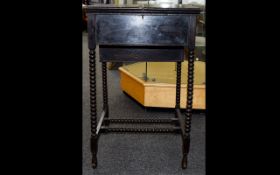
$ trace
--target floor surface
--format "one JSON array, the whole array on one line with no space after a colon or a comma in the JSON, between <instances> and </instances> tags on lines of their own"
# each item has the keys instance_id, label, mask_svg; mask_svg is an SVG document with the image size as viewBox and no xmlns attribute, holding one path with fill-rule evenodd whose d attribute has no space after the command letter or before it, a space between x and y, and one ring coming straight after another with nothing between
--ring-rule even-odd
<instances>
[{"instance_id":1,"label":"floor surface","mask_svg":"<svg viewBox=\"0 0 280 175\"><path fill-rule=\"evenodd\" d=\"M193 114L191 137L191 146L189 156L189 169L181 170L182 149L182 141L180 135L172 134L111 134L104 134L99 138L98 157L98 165L97 169L91 169L90 135L89 90L89 74L88 63L87 34L83 32L83 175L184 175L205 175L205 114ZM120 88L119 74L118 70L108 70L108 85L110 117L115 118L134 118L132 117L155 118L159 117L163 118L173 117L174 113L173 110L169 110L149 108L145 108L140 105L123 93ZM97 62L97 94L98 116L100 116L102 104L102 94L101 67L99 62Z\"/></svg>"}]
</instances>

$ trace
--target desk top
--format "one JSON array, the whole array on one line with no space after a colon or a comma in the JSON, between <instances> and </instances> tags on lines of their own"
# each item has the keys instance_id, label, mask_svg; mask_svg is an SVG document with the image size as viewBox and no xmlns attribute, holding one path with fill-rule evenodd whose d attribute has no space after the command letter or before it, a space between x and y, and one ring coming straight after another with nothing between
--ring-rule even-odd
<instances>
[{"instance_id":1,"label":"desk top","mask_svg":"<svg viewBox=\"0 0 280 175\"><path fill-rule=\"evenodd\" d=\"M89 5L84 7L87 13L137 13L144 14L142 13L149 14L199 14L202 10L198 7L190 4L126 4L122 5L108 4L95 4L93 5Z\"/></svg>"}]
</instances>

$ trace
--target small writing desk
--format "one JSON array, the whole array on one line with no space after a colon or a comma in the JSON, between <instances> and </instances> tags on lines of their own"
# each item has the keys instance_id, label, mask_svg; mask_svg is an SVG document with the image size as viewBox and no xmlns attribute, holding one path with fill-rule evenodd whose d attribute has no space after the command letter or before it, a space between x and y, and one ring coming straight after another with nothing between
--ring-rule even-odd
<instances>
[{"instance_id":1,"label":"small writing desk","mask_svg":"<svg viewBox=\"0 0 280 175\"><path fill-rule=\"evenodd\" d=\"M119 6L108 4L100 4L96 5L88 5L86 8L88 19L88 42L90 66L90 93L91 139L92 167L96 169L97 165L98 138L102 132L116 132L121 133L125 132L142 133L177 133L182 135L182 150L183 154L182 159L182 168L187 168L187 157L190 145L190 133L192 112L193 94L194 68L194 55L196 27L196 16L200 13L200 9L190 5L143 5L123 5ZM134 118L126 119L113 119L109 117L108 99L107 76L106 62L135 62L137 61L154 62L158 61L163 62L177 62L176 94L176 98L175 114L173 118L167 119L139 119ZM99 45L100 60L102 64L103 98L103 109L99 120L97 123L96 102L96 45ZM181 62L184 60L184 48L189 49L188 60L187 102L186 111L182 114L180 110ZM171 125L167 128L144 128L110 127L110 123L129 124L161 124L163 123Z\"/></svg>"}]
</instances>

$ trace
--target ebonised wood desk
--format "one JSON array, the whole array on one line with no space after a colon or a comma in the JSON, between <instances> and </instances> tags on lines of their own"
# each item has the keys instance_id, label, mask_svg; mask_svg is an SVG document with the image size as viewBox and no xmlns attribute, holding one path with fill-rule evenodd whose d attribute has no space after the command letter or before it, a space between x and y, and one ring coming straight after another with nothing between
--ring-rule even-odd
<instances>
[{"instance_id":1,"label":"ebonised wood desk","mask_svg":"<svg viewBox=\"0 0 280 175\"><path fill-rule=\"evenodd\" d=\"M200 9L193 6L185 5L175 5L166 7L155 5L124 5L120 6L105 4L89 5L86 8L88 19L88 41L90 68L90 93L91 139L92 167L96 169L97 165L98 138L102 132L116 132L121 133L125 132L140 133L177 133L182 135L182 168L187 168L187 157L190 145L190 135L192 111L193 95L194 67L194 55L196 27L196 16L200 13ZM126 119L115 119L109 118L107 76L106 62L134 62L136 61L142 61L146 62L150 61L171 62L177 62L176 95L176 104L174 117L169 119L138 119L134 118ZM95 53L96 45L99 45L100 61L102 65L103 97L103 109L99 120L97 123L96 102L96 57ZM180 110L181 63L184 59L184 48L189 49L188 62L188 67L187 102L186 110L183 115ZM110 127L110 123L129 124L157 124L166 123L171 125L167 128L144 128Z\"/></svg>"}]
</instances>

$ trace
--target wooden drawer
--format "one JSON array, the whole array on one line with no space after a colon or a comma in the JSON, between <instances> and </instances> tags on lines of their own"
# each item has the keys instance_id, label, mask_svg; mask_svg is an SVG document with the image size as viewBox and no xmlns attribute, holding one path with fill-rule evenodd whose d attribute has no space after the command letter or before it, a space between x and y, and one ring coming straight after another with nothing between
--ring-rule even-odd
<instances>
[{"instance_id":1,"label":"wooden drawer","mask_svg":"<svg viewBox=\"0 0 280 175\"><path fill-rule=\"evenodd\" d=\"M166 62L183 61L184 59L184 49L185 48L176 46L177 47L165 47L153 46L147 47L141 46L106 46L100 45L99 47L100 61L103 62L132 62L143 61L147 62L151 61L155 62L159 61L162 62Z\"/></svg>"}]
</instances>

